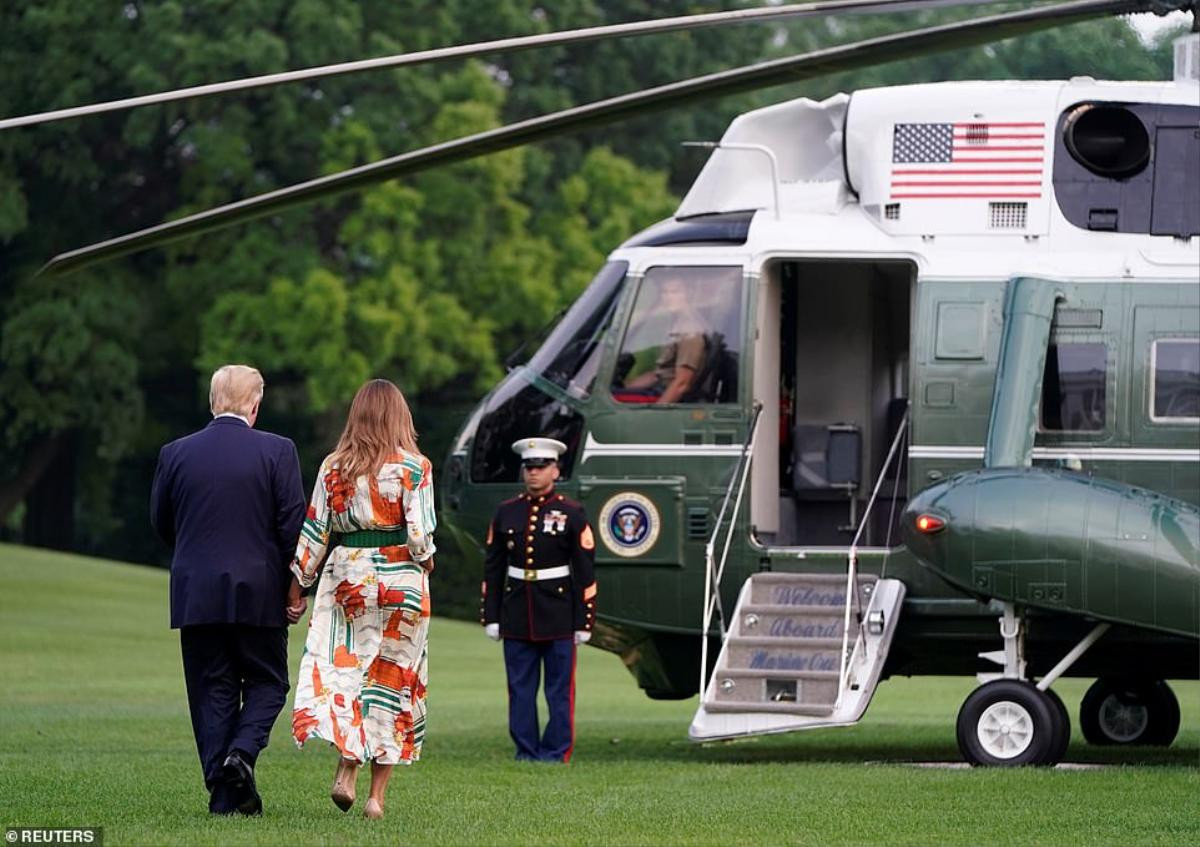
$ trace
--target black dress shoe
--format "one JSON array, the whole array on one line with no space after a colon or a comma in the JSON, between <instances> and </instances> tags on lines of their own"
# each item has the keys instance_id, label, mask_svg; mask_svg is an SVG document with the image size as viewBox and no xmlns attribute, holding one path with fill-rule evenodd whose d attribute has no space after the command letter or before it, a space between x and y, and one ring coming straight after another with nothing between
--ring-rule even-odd
<instances>
[{"instance_id":1,"label":"black dress shoe","mask_svg":"<svg viewBox=\"0 0 1200 847\"><path fill-rule=\"evenodd\" d=\"M257 790L252 766L239 751L234 750L227 757L223 765L222 775L231 792L233 805L237 812L244 815L260 815L262 811L262 802Z\"/></svg>"},{"instance_id":2,"label":"black dress shoe","mask_svg":"<svg viewBox=\"0 0 1200 847\"><path fill-rule=\"evenodd\" d=\"M232 790L226 782L218 781L213 786L210 793L209 812L214 815L232 815L236 813L236 809L232 799Z\"/></svg>"}]
</instances>

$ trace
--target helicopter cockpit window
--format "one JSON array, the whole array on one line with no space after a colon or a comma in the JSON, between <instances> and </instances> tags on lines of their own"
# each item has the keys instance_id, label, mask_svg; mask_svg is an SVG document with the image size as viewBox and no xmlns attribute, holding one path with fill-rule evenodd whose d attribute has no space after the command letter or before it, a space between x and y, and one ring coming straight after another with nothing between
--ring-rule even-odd
<instances>
[{"instance_id":1,"label":"helicopter cockpit window","mask_svg":"<svg viewBox=\"0 0 1200 847\"><path fill-rule=\"evenodd\" d=\"M1106 419L1107 352L1104 343L1051 343L1048 348L1043 384L1041 408L1041 430L1046 431L1086 432L1104 430Z\"/></svg>"},{"instance_id":2,"label":"helicopter cockpit window","mask_svg":"<svg viewBox=\"0 0 1200 847\"><path fill-rule=\"evenodd\" d=\"M528 363L529 368L581 400L591 393L603 348L602 343L612 319L628 266L628 262L609 262L604 266Z\"/></svg>"},{"instance_id":3,"label":"helicopter cockpit window","mask_svg":"<svg viewBox=\"0 0 1200 847\"><path fill-rule=\"evenodd\" d=\"M1195 421L1200 418L1200 339L1162 339L1154 342L1152 353L1152 403L1151 418L1156 421Z\"/></svg>"},{"instance_id":4,"label":"helicopter cockpit window","mask_svg":"<svg viewBox=\"0 0 1200 847\"><path fill-rule=\"evenodd\" d=\"M650 404L735 402L737 398L738 363L742 342L742 294L743 274L742 267L661 267L649 269L642 283L616 366L612 388L613 398L620 402Z\"/></svg>"}]
</instances>

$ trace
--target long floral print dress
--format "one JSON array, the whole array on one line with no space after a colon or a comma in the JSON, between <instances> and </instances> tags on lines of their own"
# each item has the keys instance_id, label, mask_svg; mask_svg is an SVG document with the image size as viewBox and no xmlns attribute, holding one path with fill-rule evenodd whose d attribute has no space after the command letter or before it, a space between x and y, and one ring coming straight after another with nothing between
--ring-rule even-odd
<instances>
[{"instance_id":1,"label":"long floral print dress","mask_svg":"<svg viewBox=\"0 0 1200 847\"><path fill-rule=\"evenodd\" d=\"M408 764L419 759L425 729L427 672L427 637L430 609L426 564L435 551L432 535L436 525L430 462L422 456L401 452L389 457L376 476L345 480L327 458L322 464L291 569L303 587L312 585L332 534L369 530L407 531L403 544L373 548L336 546L330 551L315 598L297 685L293 713L293 735L299 747L312 737L333 743L344 758L388 764Z\"/></svg>"}]
</instances>

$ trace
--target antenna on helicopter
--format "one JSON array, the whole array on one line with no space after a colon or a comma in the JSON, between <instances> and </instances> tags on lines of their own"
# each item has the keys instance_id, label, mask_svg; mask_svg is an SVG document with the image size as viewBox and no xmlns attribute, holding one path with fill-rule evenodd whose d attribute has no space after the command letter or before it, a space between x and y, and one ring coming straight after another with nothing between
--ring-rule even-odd
<instances>
[{"instance_id":1,"label":"antenna on helicopter","mask_svg":"<svg viewBox=\"0 0 1200 847\"><path fill-rule=\"evenodd\" d=\"M702 148L707 149L756 152L766 156L770 166L773 195L773 201L774 218L779 221L780 215L778 161L774 152L770 147L760 144L723 142L690 141L692 142L682 142L680 146Z\"/></svg>"}]
</instances>

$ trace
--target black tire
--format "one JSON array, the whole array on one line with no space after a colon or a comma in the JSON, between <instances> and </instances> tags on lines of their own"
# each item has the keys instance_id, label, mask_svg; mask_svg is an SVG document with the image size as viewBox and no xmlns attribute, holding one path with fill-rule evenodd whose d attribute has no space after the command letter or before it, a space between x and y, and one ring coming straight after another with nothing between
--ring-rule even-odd
<instances>
[{"instance_id":1,"label":"black tire","mask_svg":"<svg viewBox=\"0 0 1200 847\"><path fill-rule=\"evenodd\" d=\"M1178 701L1165 680L1100 678L1089 688L1080 704L1080 726L1086 740L1091 744L1109 746L1148 745L1168 746L1174 739L1180 726L1180 713Z\"/></svg>"},{"instance_id":2,"label":"black tire","mask_svg":"<svg viewBox=\"0 0 1200 847\"><path fill-rule=\"evenodd\" d=\"M1180 727L1181 719L1180 707L1176 695L1165 680L1156 680L1155 686L1163 700L1165 707L1162 717L1162 721L1158 723L1152 736L1148 741L1149 744L1157 746L1170 746L1174 740Z\"/></svg>"},{"instance_id":3,"label":"black tire","mask_svg":"<svg viewBox=\"0 0 1200 847\"><path fill-rule=\"evenodd\" d=\"M1071 725L1068 711L1060 696L1052 689L1046 689L1043 693L1050 702L1055 717L1054 736L1051 750L1047 760L1047 764L1056 764L1063 759L1069 746L1071 734Z\"/></svg>"},{"instance_id":4,"label":"black tire","mask_svg":"<svg viewBox=\"0 0 1200 847\"><path fill-rule=\"evenodd\" d=\"M1009 767L1027 765L1043 765L1050 761L1056 738L1055 728L1059 723L1052 700L1029 683L1017 680L1002 679L989 682L975 689L964 702L957 719L956 732L959 749L965 760L974 765Z\"/></svg>"}]
</instances>

